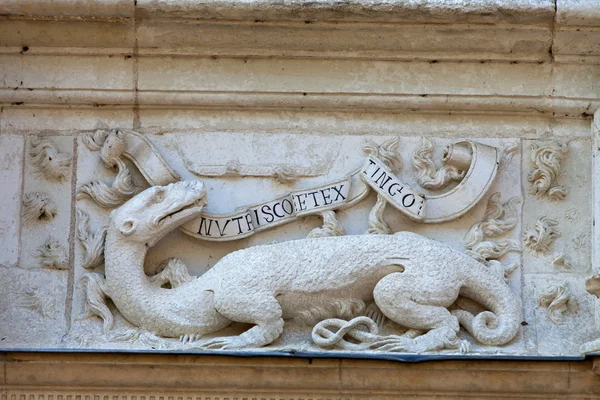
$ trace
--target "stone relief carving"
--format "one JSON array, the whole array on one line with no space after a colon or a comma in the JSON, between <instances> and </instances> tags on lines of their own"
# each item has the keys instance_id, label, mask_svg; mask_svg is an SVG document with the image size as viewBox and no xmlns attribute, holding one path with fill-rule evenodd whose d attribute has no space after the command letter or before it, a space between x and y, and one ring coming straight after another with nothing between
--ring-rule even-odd
<instances>
[{"instance_id":1,"label":"stone relief carving","mask_svg":"<svg viewBox=\"0 0 600 400\"><path fill-rule=\"evenodd\" d=\"M77 197L78 200L82 199L87 196L94 200L97 204L105 208L113 208L122 204L135 195L140 190L133 184L130 172L126 165L121 159L114 158L110 161L119 168L117 175L113 183L109 185L101 181L94 181L83 185L79 190Z\"/></svg>"},{"instance_id":2,"label":"stone relief carving","mask_svg":"<svg viewBox=\"0 0 600 400\"><path fill-rule=\"evenodd\" d=\"M388 225L383 218L383 216L387 203L387 201L380 195L378 195L376 203L371 210L369 214L369 227L366 233L369 234L388 234L393 233L391 229Z\"/></svg>"},{"instance_id":3,"label":"stone relief carving","mask_svg":"<svg viewBox=\"0 0 600 400\"><path fill-rule=\"evenodd\" d=\"M252 165L244 165L238 160L230 160L224 165L207 165L197 166L189 165L190 163L185 164L193 174L202 177L260 177L273 178L281 184L291 184L303 177L310 177L319 175L318 169L309 168L298 166L281 164L256 166Z\"/></svg>"},{"instance_id":4,"label":"stone relief carving","mask_svg":"<svg viewBox=\"0 0 600 400\"><path fill-rule=\"evenodd\" d=\"M30 148L29 153L31 165L35 167L37 173L51 181L56 181L61 182L66 179L70 175L71 156L59 151L50 139L42 138L35 136L30 136Z\"/></svg>"},{"instance_id":5,"label":"stone relief carving","mask_svg":"<svg viewBox=\"0 0 600 400\"><path fill-rule=\"evenodd\" d=\"M180 259L173 258L166 260L160 265L155 275L149 277L150 282L156 286L163 287L167 284L169 288L176 288L181 286L194 280L194 276L190 275L184 263Z\"/></svg>"},{"instance_id":6,"label":"stone relief carving","mask_svg":"<svg viewBox=\"0 0 600 400\"><path fill-rule=\"evenodd\" d=\"M117 171L114 183L94 182L82 185L76 199L93 202L113 213L85 205L75 210L74 236L82 247L74 267L78 285L75 293L73 326L67 340L69 345L111 349L219 350L238 349L257 351L351 351L385 353L467 352L521 354L528 338L518 334L522 322L520 301L514 293L524 296L526 311L538 305L547 309L549 321L575 323L565 317L580 303L562 287L548 292L527 294L528 287L510 274L520 267L533 288L540 286L532 276L531 258L509 255L524 246L535 253L548 253L559 234L555 220L545 217L523 235L523 245L515 239L522 222L520 203L535 201L520 190L523 174L521 163L511 161L522 145L520 141L497 139L453 142L448 139L435 139L446 146L442 168L465 162L456 179L428 188L437 194L422 194L416 175L403 173L399 148L419 154L434 166L430 182L443 175L435 166L432 139L392 138L382 143L365 142L363 167L344 154L343 169L331 155L325 176L311 175L311 184L297 181L300 175L278 182L291 185L287 194L276 193L281 187L250 176L252 168L269 164L247 164L248 158L226 164L220 172L213 168L228 155L224 153L204 170L211 190L217 189L210 179L233 186L256 181L270 190L273 200L249 206L234 204L235 212L208 215L202 182L181 180L146 136L127 130L100 130L82 135L79 157L98 157L106 168ZM175 228L195 238L206 240L236 240L249 236L236 231L246 223L253 234L296 220L298 226L285 229L301 240L248 248L229 254L211 267L215 260L189 261L197 254L206 255L215 250L182 251L172 235L145 257L146 251L163 236ZM570 241L539 262L563 275L584 265L579 254L571 254L572 249L589 248L589 238L583 230L564 230ZM36 252L43 267L53 269L69 268L67 253L56 241L50 240ZM570 198L561 203L547 203L568 221L579 223L588 213ZM42 315L43 299L33 292L19 296L19 308L31 308ZM143 192L133 184L131 167L135 167L151 188ZM376 202L355 207L362 213L360 221L354 218L352 209L373 190ZM268 223L260 219L262 206L273 215L284 210L286 217ZM425 237L433 237L460 249L456 234L466 232L462 244L465 254ZM477 222L474 205L487 197L485 213ZM322 225L310 231L308 216L320 218ZM79 181L90 182L94 175L77 173ZM34 197L28 199L33 210L40 209ZM277 179L272 169L259 176ZM177 146L164 146L172 158ZM299 208L303 203L319 205L307 210ZM572 176L570 163L565 166L564 176ZM402 204L402 194L416 200ZM352 146L360 148L360 138L353 138ZM239 323L251 324L245 333ZM36 218L49 218L40 211ZM586 349L600 349L591 343Z\"/></svg>"},{"instance_id":7,"label":"stone relief carving","mask_svg":"<svg viewBox=\"0 0 600 400\"><path fill-rule=\"evenodd\" d=\"M367 156L376 158L382 161L393 173L398 174L403 170L403 163L398 151L399 147L399 139L396 137L386 141L380 145L372 141L367 141L363 147L363 153Z\"/></svg>"},{"instance_id":8,"label":"stone relief carving","mask_svg":"<svg viewBox=\"0 0 600 400\"><path fill-rule=\"evenodd\" d=\"M498 173L502 173L511 162L514 156L517 152L519 150L520 144L518 141L508 143L501 148L499 157L500 161L500 165Z\"/></svg>"},{"instance_id":9,"label":"stone relief carving","mask_svg":"<svg viewBox=\"0 0 600 400\"><path fill-rule=\"evenodd\" d=\"M363 350L365 343L371 343L377 340L379 335L379 328L376 322L367 317L361 316L348 321L334 318L324 320L316 324L313 329L311 335L313 342L318 346L326 349L335 347L347 350ZM344 337L352 338L353 342L344 340ZM366 331L359 328L366 327Z\"/></svg>"},{"instance_id":10,"label":"stone relief carving","mask_svg":"<svg viewBox=\"0 0 600 400\"><path fill-rule=\"evenodd\" d=\"M76 198L80 200L86 197L90 198L103 208L113 208L122 204L134 196L140 190L133 183L130 171L124 161L122 156L126 155L127 145L123 131L119 130L98 130L93 133L88 133L82 136L82 142L91 152L99 152L101 160L106 168L111 169L117 169L117 174L115 180L109 185L101 181L93 181L83 185L80 187Z\"/></svg>"},{"instance_id":11,"label":"stone relief carving","mask_svg":"<svg viewBox=\"0 0 600 400\"><path fill-rule=\"evenodd\" d=\"M166 349L164 340L150 332L139 330L131 329L123 332L119 332L111 334L109 338L108 337L109 342L118 343L141 343L149 348L162 350Z\"/></svg>"},{"instance_id":12,"label":"stone relief carving","mask_svg":"<svg viewBox=\"0 0 600 400\"><path fill-rule=\"evenodd\" d=\"M478 341L486 345L504 345L518 333L520 319L519 302L503 280L480 263L442 244L413 233L401 232L394 235L341 236L301 240L251 248L231 253L201 277L170 289L160 288L143 274L143 264L147 249L170 231L202 213L206 194L203 184L197 181L186 181L145 190L112 213L105 246L105 279L97 274L87 275L87 291L96 286L88 301L88 311L103 317L105 328L113 324L103 296L109 296L121 314L134 325L162 337L180 339L202 349L234 349L269 345L282 334L285 321L306 314L329 313L328 306L337 301L345 309L360 312L367 302L374 302L386 317L403 326L424 331L417 337L395 335L379 336L364 349L383 348L387 351L421 352L461 346L457 335L460 323ZM233 322L243 322L255 325L238 336L218 337L198 342L199 337L221 330ZM479 302L488 310L475 316L465 310L448 310L460 293Z\"/></svg>"},{"instance_id":13,"label":"stone relief carving","mask_svg":"<svg viewBox=\"0 0 600 400\"><path fill-rule=\"evenodd\" d=\"M471 162L471 156L465 148L459 147L447 147L444 151L442 159L442 166L438 171L432 158L434 148L433 141L429 138L424 137L422 140L422 147L417 150L413 156L413 167L417 175L417 181L421 187L432 190L438 190L442 189L454 181L460 181L465 175Z\"/></svg>"},{"instance_id":14,"label":"stone relief carving","mask_svg":"<svg viewBox=\"0 0 600 400\"><path fill-rule=\"evenodd\" d=\"M572 243L573 243L575 249L579 250L585 247L587 242L588 242L588 235L584 233L581 233L572 239Z\"/></svg>"},{"instance_id":15,"label":"stone relief carving","mask_svg":"<svg viewBox=\"0 0 600 400\"><path fill-rule=\"evenodd\" d=\"M596 299L600 298L600 274L596 274L586 279L585 284L585 290L589 293L593 295ZM600 351L600 338L593 340L582 344L580 348L580 353L585 354Z\"/></svg>"},{"instance_id":16,"label":"stone relief carving","mask_svg":"<svg viewBox=\"0 0 600 400\"><path fill-rule=\"evenodd\" d=\"M560 285L551 285L541 294L538 300L538 305L547 309L547 315L549 320L556 324L560 323L564 320L566 312L576 313L578 308L576 300L573 298L567 283Z\"/></svg>"},{"instance_id":17,"label":"stone relief carving","mask_svg":"<svg viewBox=\"0 0 600 400\"><path fill-rule=\"evenodd\" d=\"M101 265L104 259L104 244L107 228L103 226L93 233L91 231L89 214L78 208L76 209L77 219L77 237L84 250L82 266L87 269L92 269Z\"/></svg>"},{"instance_id":18,"label":"stone relief carving","mask_svg":"<svg viewBox=\"0 0 600 400\"><path fill-rule=\"evenodd\" d=\"M103 274L91 272L82 276L80 283L84 290L86 299L84 312L77 317L79 319L86 319L95 316L97 316L101 318L103 322L103 331L106 335L114 325L114 319L112 313L106 303L106 294L105 280Z\"/></svg>"},{"instance_id":19,"label":"stone relief carving","mask_svg":"<svg viewBox=\"0 0 600 400\"><path fill-rule=\"evenodd\" d=\"M68 257L65 249L60 245L59 241L49 237L42 245L37 248L35 256L39 259L41 267L44 268L60 270L64 270L68 269Z\"/></svg>"},{"instance_id":20,"label":"stone relief carving","mask_svg":"<svg viewBox=\"0 0 600 400\"><path fill-rule=\"evenodd\" d=\"M557 184L561 171L561 163L569 152L569 148L568 144L560 144L555 143L543 145L532 144L530 149L531 153L531 160L535 168L529 173L527 178L531 185L530 190L530 194L542 197L547 197L552 200L561 200L565 198L568 192L567 188Z\"/></svg>"},{"instance_id":21,"label":"stone relief carving","mask_svg":"<svg viewBox=\"0 0 600 400\"><path fill-rule=\"evenodd\" d=\"M463 239L463 247L467 250L467 254L480 262L484 263L493 268L500 268L503 276L508 277L518 266L518 264L508 265L504 265L497 261L510 252L516 252L520 251L520 246L516 241L511 239L503 240L490 240L504 235L514 230L518 222L518 218L517 209L521 199L514 197L505 202L501 202L501 194L497 192L490 196L484 216L482 220L472 226Z\"/></svg>"},{"instance_id":22,"label":"stone relief carving","mask_svg":"<svg viewBox=\"0 0 600 400\"><path fill-rule=\"evenodd\" d=\"M33 223L41 221L48 221L53 219L56 215L58 211L54 203L50 198L48 194L40 192L26 193L23 202L23 218L26 223Z\"/></svg>"},{"instance_id":23,"label":"stone relief carving","mask_svg":"<svg viewBox=\"0 0 600 400\"><path fill-rule=\"evenodd\" d=\"M86 147L89 151L95 152L99 151L102 147L106 139L109 134L116 134L117 130L99 129L92 133L84 133L82 136L82 142Z\"/></svg>"},{"instance_id":24,"label":"stone relief carving","mask_svg":"<svg viewBox=\"0 0 600 400\"><path fill-rule=\"evenodd\" d=\"M581 214L579 209L575 207L571 207L566 210L564 214L566 219L570 221L570 222L574 222L578 220L579 219Z\"/></svg>"},{"instance_id":25,"label":"stone relief carving","mask_svg":"<svg viewBox=\"0 0 600 400\"><path fill-rule=\"evenodd\" d=\"M343 236L347 233L344 228L337 219L334 211L326 211L320 214L320 215L323 220L323 227L313 229L307 236L307 238L332 237L330 236Z\"/></svg>"},{"instance_id":26,"label":"stone relief carving","mask_svg":"<svg viewBox=\"0 0 600 400\"><path fill-rule=\"evenodd\" d=\"M380 159L391 172L395 174L399 174L403 168L402 160L398 151L399 143L398 138L393 138L379 145L370 141L363 146L363 153L367 156L371 156ZM391 229L384 220L383 216L387 203L386 199L378 193L376 202L369 215L369 228L366 233L371 234L388 234L392 233Z\"/></svg>"},{"instance_id":27,"label":"stone relief carving","mask_svg":"<svg viewBox=\"0 0 600 400\"><path fill-rule=\"evenodd\" d=\"M569 262L565 259L565 255L562 253L556 253L553 257L551 261L552 265L559 270L570 270L573 268L572 267Z\"/></svg>"},{"instance_id":28,"label":"stone relief carving","mask_svg":"<svg viewBox=\"0 0 600 400\"><path fill-rule=\"evenodd\" d=\"M526 231L524 234L523 243L535 254L543 254L547 252L556 239L561 236L559 231L555 228L558 224L557 221L546 217L542 217L536 222L535 229Z\"/></svg>"},{"instance_id":29,"label":"stone relief carving","mask_svg":"<svg viewBox=\"0 0 600 400\"><path fill-rule=\"evenodd\" d=\"M199 155L187 145L175 140L173 144L186 169L200 179L224 177L264 178L277 182L281 185L292 185L298 183L301 178L313 178L325 176L331 171L333 160L339 153L339 146L335 144L324 148L319 146L321 140L318 136L308 135L303 138L302 142L295 142L294 146L288 146L294 138L294 134L284 133L278 136L281 140L280 144L286 149L285 155L279 156L277 152L263 152L273 144L269 136L257 133L242 136L227 132L216 135L212 133L206 133L202 138L207 141L206 153ZM212 142L217 143L222 140L232 140L237 148L243 148L247 151L226 154L220 152L218 146L212 147ZM305 154L311 154L311 163L305 163ZM313 151L318 147L320 151Z\"/></svg>"},{"instance_id":30,"label":"stone relief carving","mask_svg":"<svg viewBox=\"0 0 600 400\"><path fill-rule=\"evenodd\" d=\"M600 274L597 274L585 280L585 287L586 291L600 299Z\"/></svg>"},{"instance_id":31,"label":"stone relief carving","mask_svg":"<svg viewBox=\"0 0 600 400\"><path fill-rule=\"evenodd\" d=\"M15 306L25 308L38 312L44 318L52 315L55 311L55 303L51 296L49 296L40 289L35 287L33 287L22 291L14 292L15 298Z\"/></svg>"}]
</instances>

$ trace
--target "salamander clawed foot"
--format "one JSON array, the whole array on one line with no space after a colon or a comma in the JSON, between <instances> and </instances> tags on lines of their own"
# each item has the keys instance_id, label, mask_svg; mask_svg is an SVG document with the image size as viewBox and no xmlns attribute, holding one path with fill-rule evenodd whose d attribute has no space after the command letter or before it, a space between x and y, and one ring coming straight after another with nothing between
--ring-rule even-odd
<instances>
[{"instance_id":1,"label":"salamander clawed foot","mask_svg":"<svg viewBox=\"0 0 600 400\"><path fill-rule=\"evenodd\" d=\"M211 339L197 346L198 349L212 350L216 350L220 349L222 350L233 349L237 349L242 348L247 346L246 342L238 336L230 336L226 337L219 337Z\"/></svg>"},{"instance_id":2,"label":"salamander clawed foot","mask_svg":"<svg viewBox=\"0 0 600 400\"><path fill-rule=\"evenodd\" d=\"M202 335L200 334L184 334L186 335L182 335L179 337L179 341L183 344L186 344L194 342L200 339Z\"/></svg>"},{"instance_id":3,"label":"salamander clawed foot","mask_svg":"<svg viewBox=\"0 0 600 400\"><path fill-rule=\"evenodd\" d=\"M462 353L470 352L470 342L459 339L453 329L445 327L441 327L430 331L424 334L420 331L416 330L409 330L403 336L392 335L380 337L369 344L369 348L374 350L392 352L398 352L419 353L447 349L457 349Z\"/></svg>"},{"instance_id":4,"label":"salamander clawed foot","mask_svg":"<svg viewBox=\"0 0 600 400\"><path fill-rule=\"evenodd\" d=\"M379 351L396 352L418 352L415 345L415 340L406 336L391 335L387 336L383 336L373 342L369 344L369 348L375 350Z\"/></svg>"}]
</instances>

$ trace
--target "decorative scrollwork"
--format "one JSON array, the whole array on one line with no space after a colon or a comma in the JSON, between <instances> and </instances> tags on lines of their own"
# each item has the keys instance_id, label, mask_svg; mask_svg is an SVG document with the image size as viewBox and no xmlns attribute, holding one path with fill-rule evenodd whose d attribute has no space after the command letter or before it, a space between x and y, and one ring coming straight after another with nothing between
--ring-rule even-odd
<instances>
[{"instance_id":1,"label":"decorative scrollwork","mask_svg":"<svg viewBox=\"0 0 600 400\"><path fill-rule=\"evenodd\" d=\"M36 136L32 136L30 140L31 147L29 152L31 165L35 167L38 174L43 176L52 181L56 181L61 182L67 179L70 174L71 156L65 153L59 151L51 140L44 138L40 138Z\"/></svg>"},{"instance_id":2,"label":"decorative scrollwork","mask_svg":"<svg viewBox=\"0 0 600 400\"><path fill-rule=\"evenodd\" d=\"M527 178L531 185L529 193L540 197L547 197L552 200L561 200L565 198L568 192L567 188L557 184L558 179L560 175L561 164L569 151L569 146L566 144L559 144L553 143L540 146L536 144L531 144L531 159L534 165L534 169L529 173Z\"/></svg>"}]
</instances>

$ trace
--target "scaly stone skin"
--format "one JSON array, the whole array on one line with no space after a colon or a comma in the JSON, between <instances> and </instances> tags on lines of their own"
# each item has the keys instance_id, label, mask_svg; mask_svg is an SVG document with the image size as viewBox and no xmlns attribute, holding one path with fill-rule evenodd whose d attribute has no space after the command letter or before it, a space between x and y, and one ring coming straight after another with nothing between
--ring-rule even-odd
<instances>
[{"instance_id":1,"label":"scaly stone skin","mask_svg":"<svg viewBox=\"0 0 600 400\"><path fill-rule=\"evenodd\" d=\"M152 284L144 272L143 265L147 249L174 228L198 216L203 208L197 203L206 196L203 184L197 181L187 181L146 190L113 212L106 240L106 291L124 317L135 325L165 337L196 337L218 331L235 321L255 324L252 328L238 336L216 338L200 344L204 348L238 348L267 345L281 335L285 319L293 318L312 310L326 310L331 303L375 302L384 315L401 325L427 332L416 338L393 337L395 351L426 351L443 348L455 339L461 323L481 344L502 345L513 339L519 329L520 315L519 302L501 277L479 262L443 244L410 232L401 232L394 235L363 235L306 239L250 248L229 254L201 277L172 289L164 289ZM463 310L447 311L459 295L474 299L491 311L474 316Z\"/></svg>"}]
</instances>

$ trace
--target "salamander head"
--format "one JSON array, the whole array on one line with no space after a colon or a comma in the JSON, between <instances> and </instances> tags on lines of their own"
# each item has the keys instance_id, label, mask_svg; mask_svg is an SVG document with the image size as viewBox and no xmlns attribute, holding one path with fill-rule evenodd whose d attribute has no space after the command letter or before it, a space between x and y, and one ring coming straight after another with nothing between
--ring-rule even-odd
<instances>
[{"instance_id":1,"label":"salamander head","mask_svg":"<svg viewBox=\"0 0 600 400\"><path fill-rule=\"evenodd\" d=\"M131 199L111 213L111 228L117 230L125 240L145 243L148 247L152 246L168 233L179 226L199 216L206 202L206 190L204 184L199 181L181 181L164 186L155 186L145 190Z\"/></svg>"}]
</instances>

